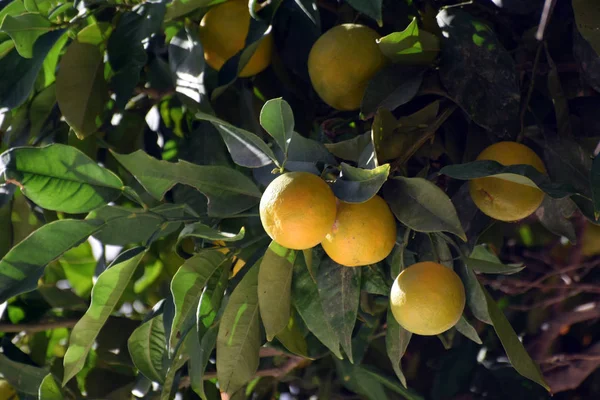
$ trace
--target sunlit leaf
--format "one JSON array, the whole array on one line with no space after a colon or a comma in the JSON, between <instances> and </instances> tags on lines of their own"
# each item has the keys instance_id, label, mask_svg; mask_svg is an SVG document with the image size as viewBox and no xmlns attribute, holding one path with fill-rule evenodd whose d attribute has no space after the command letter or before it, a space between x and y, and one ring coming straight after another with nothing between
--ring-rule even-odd
<instances>
[{"instance_id":1,"label":"sunlit leaf","mask_svg":"<svg viewBox=\"0 0 600 400\"><path fill-rule=\"evenodd\" d=\"M166 351L166 341L163 322L163 316L161 314L140 325L132 334L128 340L128 347L131 358L135 365L145 377L153 381L160 383L164 383L164 376L166 371L163 371L163 361Z\"/></svg>"}]
</instances>

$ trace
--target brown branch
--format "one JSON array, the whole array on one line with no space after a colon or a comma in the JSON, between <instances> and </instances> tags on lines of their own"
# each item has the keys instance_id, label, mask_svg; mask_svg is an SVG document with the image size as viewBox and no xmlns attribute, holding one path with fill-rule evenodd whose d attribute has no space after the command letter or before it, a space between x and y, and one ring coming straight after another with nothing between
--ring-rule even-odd
<instances>
[{"instance_id":1,"label":"brown branch","mask_svg":"<svg viewBox=\"0 0 600 400\"><path fill-rule=\"evenodd\" d=\"M77 319L64 319L66 320L48 321L41 321L37 323L17 324L4 323L0 323L0 332L5 333L16 333L24 331L31 333L40 332L53 329L60 328L73 328L78 321Z\"/></svg>"},{"instance_id":2,"label":"brown branch","mask_svg":"<svg viewBox=\"0 0 600 400\"><path fill-rule=\"evenodd\" d=\"M572 362L546 373L545 376L547 382L551 388L552 394L577 388L584 380L600 366L600 342L599 342L587 349L584 353L569 355L564 355Z\"/></svg>"},{"instance_id":3,"label":"brown branch","mask_svg":"<svg viewBox=\"0 0 600 400\"><path fill-rule=\"evenodd\" d=\"M535 309L545 308L552 305L559 303L571 297L574 297L582 292L578 290L573 290L575 291L570 291L554 297L529 305L510 305L508 308L519 311L529 311Z\"/></svg>"}]
</instances>

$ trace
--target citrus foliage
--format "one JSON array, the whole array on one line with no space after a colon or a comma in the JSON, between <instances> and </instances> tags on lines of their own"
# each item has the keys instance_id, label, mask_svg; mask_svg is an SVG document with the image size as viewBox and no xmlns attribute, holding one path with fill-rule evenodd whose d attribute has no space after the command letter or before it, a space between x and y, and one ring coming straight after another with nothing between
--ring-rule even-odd
<instances>
[{"instance_id":1,"label":"citrus foliage","mask_svg":"<svg viewBox=\"0 0 600 400\"><path fill-rule=\"evenodd\" d=\"M600 89L598 19L587 18L599 9L582 0L556 6L572 17L551 24L558 30L533 36L542 2L451 6L442 1L346 1L278 0L262 3L237 0L128 0L88 1L14 0L0 2L0 301L4 303L0 386L6 394L39 399L128 398L269 398L279 395L289 376L294 376L306 397L335 398L349 392L368 399L422 399L427 388L416 377L428 375L417 356L402 362L412 345L424 349L439 338L445 348L457 347L439 358L451 362L455 349L474 363L479 350L488 375L498 379L497 360L485 359L485 348L506 356L517 374L510 376L533 397L564 389L548 382L505 315L507 298L498 305L483 283L502 283L487 276L527 273L526 266L498 256L493 218L507 222L535 217L550 233L574 242L583 235L583 256L594 256L593 228L575 230L572 215L596 224L600 209L600 162L594 160L597 96L579 96ZM553 37L568 31L582 87L567 93L554 60ZM437 377L431 391L435 399L460 393L449 381L470 387L465 376ZM520 231L524 246L534 247L532 236ZM557 258L571 247L556 247Z\"/></svg>"}]
</instances>

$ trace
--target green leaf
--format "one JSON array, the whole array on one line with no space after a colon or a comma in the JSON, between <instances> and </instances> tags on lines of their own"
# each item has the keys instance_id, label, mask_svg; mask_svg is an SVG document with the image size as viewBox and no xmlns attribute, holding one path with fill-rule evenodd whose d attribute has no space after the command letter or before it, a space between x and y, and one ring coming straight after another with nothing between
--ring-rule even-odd
<instances>
[{"instance_id":1,"label":"green leaf","mask_svg":"<svg viewBox=\"0 0 600 400\"><path fill-rule=\"evenodd\" d=\"M405 353L408 345L412 336L412 333L408 331L398 324L390 310L388 310L387 317L387 322L386 345L387 353L397 377L405 388L407 387L406 379L402 371L401 360Z\"/></svg>"},{"instance_id":2,"label":"green leaf","mask_svg":"<svg viewBox=\"0 0 600 400\"><path fill-rule=\"evenodd\" d=\"M190 372L191 386L195 393L204 400L208 400L204 388L204 383L203 376L210 359L212 352L216 345L218 332L218 325L210 327L204 334L201 339L196 339L192 338L190 341L190 359L189 366ZM193 334L194 332L189 333Z\"/></svg>"},{"instance_id":3,"label":"green leaf","mask_svg":"<svg viewBox=\"0 0 600 400\"><path fill-rule=\"evenodd\" d=\"M241 388L252 379L259 365L260 331L259 325L258 284L259 267L255 264L247 273L232 293L221 319L217 340L217 373L220 390L231 395Z\"/></svg>"},{"instance_id":4,"label":"green leaf","mask_svg":"<svg viewBox=\"0 0 600 400\"><path fill-rule=\"evenodd\" d=\"M286 101L281 98L268 100L264 105L260 113L260 124L275 140L283 152L285 157L287 155L288 148L294 132L294 117L292 109Z\"/></svg>"},{"instance_id":5,"label":"green leaf","mask_svg":"<svg viewBox=\"0 0 600 400\"><path fill-rule=\"evenodd\" d=\"M200 222L186 225L180 233L178 240L188 237L192 237L210 240L211 241L218 241L231 242L238 241L244 238L245 234L245 229L242 227L238 233L224 232L212 228Z\"/></svg>"},{"instance_id":6,"label":"green leaf","mask_svg":"<svg viewBox=\"0 0 600 400\"><path fill-rule=\"evenodd\" d=\"M102 167L83 153L73 147L60 144L55 144L40 148L28 147L17 147L0 154L0 172L6 181L17 184L21 189L24 195L42 208L70 213L82 213L90 211L117 199L120 195L123 185L122 181L112 172Z\"/></svg>"},{"instance_id":7,"label":"green leaf","mask_svg":"<svg viewBox=\"0 0 600 400\"><path fill-rule=\"evenodd\" d=\"M593 0L572 0L572 5L575 18L576 27L584 38L588 41L598 55L600 55L600 30L597 22L600 20L600 7L598 3Z\"/></svg>"},{"instance_id":8,"label":"green leaf","mask_svg":"<svg viewBox=\"0 0 600 400\"><path fill-rule=\"evenodd\" d=\"M253 133L234 126L225 121L206 113L198 112L195 116L201 120L210 121L219 132L225 143L235 163L241 166L252 168L262 167L272 163L279 164L271 148L259 137Z\"/></svg>"},{"instance_id":9,"label":"green leaf","mask_svg":"<svg viewBox=\"0 0 600 400\"><path fill-rule=\"evenodd\" d=\"M38 394L38 400L63 400L64 398L58 384L52 375L50 373L44 377L39 387Z\"/></svg>"},{"instance_id":10,"label":"green leaf","mask_svg":"<svg viewBox=\"0 0 600 400\"><path fill-rule=\"evenodd\" d=\"M337 157L347 161L358 162L363 151L371 141L371 133L368 132L364 134L356 136L354 138L334 143L328 143L324 144L327 150Z\"/></svg>"},{"instance_id":11,"label":"green leaf","mask_svg":"<svg viewBox=\"0 0 600 400\"><path fill-rule=\"evenodd\" d=\"M319 297L320 297L325 317L337 335L338 339L351 362L353 362L352 349L352 333L356 321L359 304L361 280L361 269L341 266L328 259L321 263L319 268L317 281Z\"/></svg>"},{"instance_id":12,"label":"green leaf","mask_svg":"<svg viewBox=\"0 0 600 400\"><path fill-rule=\"evenodd\" d=\"M64 30L56 30L47 33L39 38L36 42L33 49L33 56L30 60L20 56L17 51L10 50L0 61L0 76L11 77L10 79L0 79L0 108L5 107L12 109L17 107L26 101L32 90L39 72L43 65L47 55L59 38L63 36Z\"/></svg>"},{"instance_id":13,"label":"green leaf","mask_svg":"<svg viewBox=\"0 0 600 400\"><path fill-rule=\"evenodd\" d=\"M465 287L466 298L466 302L474 316L479 320L487 324L493 324L486 304L485 294L473 270L467 267L463 262L459 263L458 272Z\"/></svg>"},{"instance_id":14,"label":"green leaf","mask_svg":"<svg viewBox=\"0 0 600 400\"><path fill-rule=\"evenodd\" d=\"M482 341L479 336L477 332L471 324L466 320L463 315L455 325L456 330L474 342L481 345Z\"/></svg>"},{"instance_id":15,"label":"green leaf","mask_svg":"<svg viewBox=\"0 0 600 400\"><path fill-rule=\"evenodd\" d=\"M104 42L109 36L112 30L112 24L105 22L95 22L82 29L77 33L77 42L87 44L98 46Z\"/></svg>"},{"instance_id":16,"label":"green leaf","mask_svg":"<svg viewBox=\"0 0 600 400\"><path fill-rule=\"evenodd\" d=\"M540 172L532 166L527 164L521 164L505 166L495 161L489 160L478 160L469 163L461 164L449 165L441 169L440 173L455 179L469 180L486 177L492 177L509 181L528 186L538 188L550 196L559 199L578 193L570 184L552 183L546 174Z\"/></svg>"},{"instance_id":17,"label":"green leaf","mask_svg":"<svg viewBox=\"0 0 600 400\"><path fill-rule=\"evenodd\" d=\"M367 367L363 367L364 374L370 377L376 381L380 383L385 387L403 396L407 400L424 400L424 398L413 391L405 388L399 385L391 379L379 372Z\"/></svg>"},{"instance_id":18,"label":"green leaf","mask_svg":"<svg viewBox=\"0 0 600 400\"><path fill-rule=\"evenodd\" d=\"M200 8L207 7L221 3L226 0L174 0L167 5L165 19L164 17L165 22L172 20L190 13Z\"/></svg>"},{"instance_id":19,"label":"green leaf","mask_svg":"<svg viewBox=\"0 0 600 400\"><path fill-rule=\"evenodd\" d=\"M62 257L58 260L73 291L79 296L85 298L90 294L93 283L93 278L96 268L97 261L94 257L90 243L87 241L65 252Z\"/></svg>"},{"instance_id":20,"label":"green leaf","mask_svg":"<svg viewBox=\"0 0 600 400\"><path fill-rule=\"evenodd\" d=\"M384 197L395 215L403 224L416 231L423 232L450 232L465 240L467 239L459 220L454 206L446 194L441 189L431 182L422 178L414 178L396 177L388 181L383 190Z\"/></svg>"},{"instance_id":21,"label":"green leaf","mask_svg":"<svg viewBox=\"0 0 600 400\"><path fill-rule=\"evenodd\" d=\"M208 199L208 214L214 216L224 216L237 214L259 203L261 193L254 183L242 173L231 168L218 166L201 166L182 161L171 163L154 159L143 151L139 150L133 153L125 155L112 153L122 165L133 174L136 178L152 196L159 200L163 198L164 194L176 184L181 183L194 187L204 194Z\"/></svg>"},{"instance_id":22,"label":"green leaf","mask_svg":"<svg viewBox=\"0 0 600 400\"><path fill-rule=\"evenodd\" d=\"M594 212L596 219L600 219L600 157L596 156L593 161L590 176L590 184L592 193L592 197L594 205Z\"/></svg>"},{"instance_id":23,"label":"green leaf","mask_svg":"<svg viewBox=\"0 0 600 400\"><path fill-rule=\"evenodd\" d=\"M518 273L526 267L522 263L512 264L504 264L492 253L488 249L482 245L477 245L474 249L469 258L466 262L468 267L481 273L502 274L508 275Z\"/></svg>"},{"instance_id":24,"label":"green leaf","mask_svg":"<svg viewBox=\"0 0 600 400\"><path fill-rule=\"evenodd\" d=\"M406 29L401 32L395 32L387 35L378 40L377 42L382 53L394 62L405 64L424 64L429 65L436 59L440 49L439 39L434 35L426 31L420 30L418 26L417 19L413 19Z\"/></svg>"},{"instance_id":25,"label":"green leaf","mask_svg":"<svg viewBox=\"0 0 600 400\"><path fill-rule=\"evenodd\" d=\"M99 219L107 222L101 231L93 236L105 244L118 245L124 245L134 243L144 243L151 238L156 239L166 236L175 231L181 226L181 222L177 221L169 222L169 219L176 219L184 217L185 205L173 204L164 204L148 210L116 206L105 206L89 213L86 219Z\"/></svg>"},{"instance_id":26,"label":"green leaf","mask_svg":"<svg viewBox=\"0 0 600 400\"><path fill-rule=\"evenodd\" d=\"M362 270L361 290L368 293L380 295L385 296L389 296L391 286L386 280L378 264L363 267Z\"/></svg>"},{"instance_id":27,"label":"green leaf","mask_svg":"<svg viewBox=\"0 0 600 400\"><path fill-rule=\"evenodd\" d=\"M370 199L375 196L387 179L390 171L390 164L385 164L373 169L369 170L353 167L345 163L341 163L341 176L335 181L331 187L336 197L343 201L353 203L361 203Z\"/></svg>"},{"instance_id":28,"label":"green leaf","mask_svg":"<svg viewBox=\"0 0 600 400\"><path fill-rule=\"evenodd\" d=\"M182 327L185 321L196 312L202 291L213 274L217 273L218 270L225 267L229 260L226 255L216 250L207 250L197 254L186 260L174 276L171 282L171 291L175 307L175 315L172 322L169 343L169 348L174 348L178 337L183 330Z\"/></svg>"},{"instance_id":29,"label":"green leaf","mask_svg":"<svg viewBox=\"0 0 600 400\"><path fill-rule=\"evenodd\" d=\"M192 341L197 340L188 330L180 339L174 355L170 360L170 364L168 369L162 389L160 400L169 400L174 398L177 387L174 385L177 372L179 370L183 367L190 357L190 353L189 349Z\"/></svg>"},{"instance_id":30,"label":"green leaf","mask_svg":"<svg viewBox=\"0 0 600 400\"><path fill-rule=\"evenodd\" d=\"M31 122L31 129L30 133L32 137L37 137L38 135L46 125L46 122L50 115L56 103L56 85L52 84L43 90L34 97L31 103L29 111L29 119Z\"/></svg>"},{"instance_id":31,"label":"green leaf","mask_svg":"<svg viewBox=\"0 0 600 400\"><path fill-rule=\"evenodd\" d=\"M29 59L33 58L33 48L34 44L39 37L51 30L51 23L44 17L37 13L26 13L16 16L7 15L0 23L0 31L5 32L11 37L15 44L16 49L22 57Z\"/></svg>"},{"instance_id":32,"label":"green leaf","mask_svg":"<svg viewBox=\"0 0 600 400\"><path fill-rule=\"evenodd\" d=\"M91 349L100 330L111 314L128 285L138 265L145 253L145 247L136 247L120 254L103 273L101 273L92 290L90 307L74 327L71 333L69 346L64 357L64 371L63 386L84 367L87 356Z\"/></svg>"},{"instance_id":33,"label":"green leaf","mask_svg":"<svg viewBox=\"0 0 600 400\"><path fill-rule=\"evenodd\" d=\"M26 395L37 396L38 394L38 389L49 371L38 367L13 361L4 354L0 354L0 371L2 371L2 378L8 381L14 389Z\"/></svg>"},{"instance_id":34,"label":"green leaf","mask_svg":"<svg viewBox=\"0 0 600 400\"><path fill-rule=\"evenodd\" d=\"M409 102L417 93L421 85L423 79L424 67L404 66L397 64L393 64L382 69L369 81L361 105L361 112L365 118L371 118L380 107L392 111L398 107Z\"/></svg>"},{"instance_id":35,"label":"green leaf","mask_svg":"<svg viewBox=\"0 0 600 400\"><path fill-rule=\"evenodd\" d=\"M308 345L304 336L294 316L291 315L285 328L276 335L276 339L280 341L285 348L292 353L306 358L310 358L308 355Z\"/></svg>"},{"instance_id":36,"label":"green leaf","mask_svg":"<svg viewBox=\"0 0 600 400\"><path fill-rule=\"evenodd\" d=\"M319 294L316 281L311 276L303 258L297 258L294 268L292 283L292 299L294 306L302 318L308 328L322 343L332 351L337 358L342 359L340 351L340 344L336 334L325 315L324 309Z\"/></svg>"},{"instance_id":37,"label":"green leaf","mask_svg":"<svg viewBox=\"0 0 600 400\"><path fill-rule=\"evenodd\" d=\"M291 140L289 144L287 156L288 161L307 162L312 163L321 162L334 165L336 164L335 158L333 157L322 143L312 139L306 138L298 133L297 132L293 132Z\"/></svg>"},{"instance_id":38,"label":"green leaf","mask_svg":"<svg viewBox=\"0 0 600 400\"><path fill-rule=\"evenodd\" d=\"M59 38L48 53L43 63L42 67L43 77L43 81L39 78L36 84L36 88L40 87L45 88L54 83L56 79L57 66L63 49L69 38L68 34L66 33Z\"/></svg>"},{"instance_id":39,"label":"green leaf","mask_svg":"<svg viewBox=\"0 0 600 400\"><path fill-rule=\"evenodd\" d=\"M184 102L184 104L189 103L191 109L197 109L198 105L202 106L207 99L205 83L205 68L204 51L197 30L191 26L184 26L171 40L168 47L169 57L169 65L177 94ZM167 7L167 13L173 7Z\"/></svg>"},{"instance_id":40,"label":"green leaf","mask_svg":"<svg viewBox=\"0 0 600 400\"><path fill-rule=\"evenodd\" d=\"M143 323L133 331L127 342L129 353L134 364L146 378L159 383L164 383L165 372L163 369L163 361L166 351L166 341L162 314L161 314Z\"/></svg>"},{"instance_id":41,"label":"green leaf","mask_svg":"<svg viewBox=\"0 0 600 400\"><path fill-rule=\"evenodd\" d=\"M101 227L103 222L95 220L89 220L85 221L79 220L63 219L44 225L11 249L0 262L0 302L3 302L16 295L33 290L37 287L37 281L42 276L45 266L58 258L68 250L80 244Z\"/></svg>"},{"instance_id":42,"label":"green leaf","mask_svg":"<svg viewBox=\"0 0 600 400\"><path fill-rule=\"evenodd\" d=\"M375 379L369 374L365 368L359 365L353 365L343 361L335 360L339 376L342 378L342 384L350 390L363 396L370 400L387 400L388 398L381 383Z\"/></svg>"},{"instance_id":43,"label":"green leaf","mask_svg":"<svg viewBox=\"0 0 600 400\"><path fill-rule=\"evenodd\" d=\"M267 340L272 341L274 337L285 329L288 324L290 318L291 296L291 283L294 264L297 256L297 252L283 247L273 241L270 245L262 259L258 276L258 298L261 317L266 332Z\"/></svg>"},{"instance_id":44,"label":"green leaf","mask_svg":"<svg viewBox=\"0 0 600 400\"><path fill-rule=\"evenodd\" d=\"M83 139L97 131L96 119L100 117L108 97L108 88L104 76L104 69L103 56L99 49L93 45L73 41L69 46L66 53L60 61L58 74L56 78L56 94L59 107L64 117L79 139Z\"/></svg>"},{"instance_id":45,"label":"green leaf","mask_svg":"<svg viewBox=\"0 0 600 400\"><path fill-rule=\"evenodd\" d=\"M503 346L512 365L518 373L543 387L550 392L550 388L544 378L538 366L531 358L525 349L519 338L501 310L498 307L494 300L482 285L482 289L484 293L488 311L494 328Z\"/></svg>"},{"instance_id":46,"label":"green leaf","mask_svg":"<svg viewBox=\"0 0 600 400\"><path fill-rule=\"evenodd\" d=\"M382 4L383 0L347 0L348 3L356 10L368 16L377 22L379 26L383 26L382 15Z\"/></svg>"},{"instance_id":47,"label":"green leaf","mask_svg":"<svg viewBox=\"0 0 600 400\"><path fill-rule=\"evenodd\" d=\"M577 237L573 223L569 218L570 218L577 208L576 204L570 198L554 199L548 196L544 196L542 203L535 213L542 225L551 232L559 236L564 236L573 244L577 242Z\"/></svg>"},{"instance_id":48,"label":"green leaf","mask_svg":"<svg viewBox=\"0 0 600 400\"><path fill-rule=\"evenodd\" d=\"M220 272L215 273L211 276L202 292L197 309L196 320L196 325L199 335L203 335L206 331L212 327L216 320L223 300L230 276L230 269L228 265L226 268L221 268Z\"/></svg>"}]
</instances>

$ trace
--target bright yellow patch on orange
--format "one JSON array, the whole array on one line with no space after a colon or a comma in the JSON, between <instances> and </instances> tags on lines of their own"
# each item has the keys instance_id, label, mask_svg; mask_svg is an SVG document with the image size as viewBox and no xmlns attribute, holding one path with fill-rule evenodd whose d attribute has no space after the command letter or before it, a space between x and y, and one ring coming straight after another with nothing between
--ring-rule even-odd
<instances>
[{"instance_id":1,"label":"bright yellow patch on orange","mask_svg":"<svg viewBox=\"0 0 600 400\"><path fill-rule=\"evenodd\" d=\"M263 227L269 236L279 244L290 249L301 250L313 247L320 243L329 231L335 220L336 210L336 200L330 187L318 176L304 172L291 172L281 175L271 182L263 194L260 203L260 216Z\"/></svg>"},{"instance_id":2,"label":"bright yellow patch on orange","mask_svg":"<svg viewBox=\"0 0 600 400\"><path fill-rule=\"evenodd\" d=\"M545 194L537 188L494 177L486 177L472 180L469 182L470 194L477 207L485 214L497 220L512 222L525 218L535 212L542 202ZM526 146L515 142L499 142L488 147L478 156L476 160L494 160L505 166L520 164L527 164L532 166L542 173L546 173L546 169L539 156Z\"/></svg>"},{"instance_id":3,"label":"bright yellow patch on orange","mask_svg":"<svg viewBox=\"0 0 600 400\"><path fill-rule=\"evenodd\" d=\"M350 267L369 265L381 261L391 253L396 240L396 224L395 219L386 202L380 197L376 195L364 203L353 203L339 202L335 223L323 241L322 246L331 259L342 265Z\"/></svg>"},{"instance_id":4,"label":"bright yellow patch on orange","mask_svg":"<svg viewBox=\"0 0 600 400\"><path fill-rule=\"evenodd\" d=\"M359 108L369 81L387 62L387 58L382 54L376 42L381 36L369 27L357 24L342 24L331 29L322 35L315 43L310 52L308 62L309 75L314 89L324 102L339 110L355 110Z\"/></svg>"},{"instance_id":5,"label":"bright yellow patch on orange","mask_svg":"<svg viewBox=\"0 0 600 400\"><path fill-rule=\"evenodd\" d=\"M411 266L400 273L393 284L390 296L390 306L393 316L402 327L413 333L423 335L437 335L449 329L455 325L462 315L466 300L464 287L458 275L452 270L440 264L432 262L421 262Z\"/></svg>"},{"instance_id":6,"label":"bright yellow patch on orange","mask_svg":"<svg viewBox=\"0 0 600 400\"><path fill-rule=\"evenodd\" d=\"M225 62L245 47L246 38L248 34L251 17L248 10L248 2L241 0L231 0L212 7L204 16L200 22L199 33L201 42L204 48L204 56L207 64L216 70L220 70ZM255 52L240 73L241 78L253 76L264 70L270 64L273 47L273 37L269 33L266 37L262 38Z\"/></svg>"}]
</instances>

